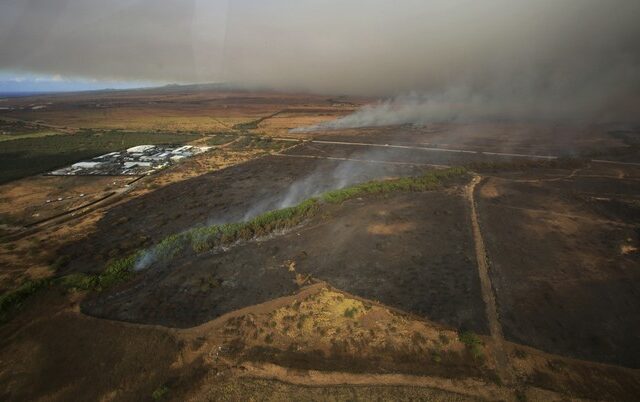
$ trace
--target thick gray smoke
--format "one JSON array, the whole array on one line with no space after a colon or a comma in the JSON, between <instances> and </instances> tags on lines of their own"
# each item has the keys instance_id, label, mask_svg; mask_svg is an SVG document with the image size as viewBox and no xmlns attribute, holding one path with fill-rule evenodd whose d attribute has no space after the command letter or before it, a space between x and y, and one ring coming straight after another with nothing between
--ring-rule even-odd
<instances>
[{"instance_id":1,"label":"thick gray smoke","mask_svg":"<svg viewBox=\"0 0 640 402\"><path fill-rule=\"evenodd\" d=\"M599 123L622 121L632 122L640 120L636 102L640 102L640 92L636 93L636 88L625 88L626 83L640 83L640 69L631 69L625 72L618 71L593 77L590 82L581 82L570 78L563 82L556 82L553 87L540 89L531 84L527 85L523 76L519 89L513 88L495 87L479 89L457 86L441 92L421 93L414 92L368 105L347 116L314 125L292 129L291 133L302 133L326 130L333 130L410 124L420 126L431 123L454 122L469 122L495 119L520 121L529 119L552 121ZM602 88L611 88L607 96L602 96Z\"/></svg>"},{"instance_id":2,"label":"thick gray smoke","mask_svg":"<svg viewBox=\"0 0 640 402\"><path fill-rule=\"evenodd\" d=\"M640 0L546 0L526 1L504 0L405 0L396 3L387 0L319 1L293 0L184 0L84 0L26 0L0 2L0 72L30 72L71 77L142 80L164 82L227 82L240 86L339 94L359 94L387 98L416 91L415 107L399 106L405 100L392 101L339 123L355 125L355 120L372 121L375 125L390 122L419 122L429 116L442 119L496 116L537 118L610 119L636 117L640 91Z\"/></svg>"}]
</instances>

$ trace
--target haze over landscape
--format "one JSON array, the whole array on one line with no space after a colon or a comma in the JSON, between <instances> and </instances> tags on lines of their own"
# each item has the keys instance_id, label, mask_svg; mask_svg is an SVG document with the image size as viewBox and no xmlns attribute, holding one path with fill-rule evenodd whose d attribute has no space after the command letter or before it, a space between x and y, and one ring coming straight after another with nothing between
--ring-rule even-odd
<instances>
[{"instance_id":1,"label":"haze over landscape","mask_svg":"<svg viewBox=\"0 0 640 402\"><path fill-rule=\"evenodd\" d=\"M346 2L340 1L190 1L184 2L127 0L82 2L33 0L4 2L0 7L0 70L35 73L59 77L167 83L229 82L243 87L389 97L414 91L457 104L470 104L477 115L501 114L594 119L636 118L635 107L640 86L640 51L638 47L640 3L630 0L599 1L595 0L539 1L405 1L401 7L383 0Z\"/></svg>"},{"instance_id":2,"label":"haze over landscape","mask_svg":"<svg viewBox=\"0 0 640 402\"><path fill-rule=\"evenodd\" d=\"M640 4L634 0L402 0L324 0L1 0L0 6L0 401L240 400L635 401L640 394Z\"/></svg>"}]
</instances>

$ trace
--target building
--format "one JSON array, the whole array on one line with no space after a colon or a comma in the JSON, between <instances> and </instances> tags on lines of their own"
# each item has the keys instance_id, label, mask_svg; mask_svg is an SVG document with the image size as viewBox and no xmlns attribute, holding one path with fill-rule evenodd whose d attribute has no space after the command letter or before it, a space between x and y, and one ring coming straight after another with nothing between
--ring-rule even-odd
<instances>
[{"instance_id":1,"label":"building","mask_svg":"<svg viewBox=\"0 0 640 402\"><path fill-rule=\"evenodd\" d=\"M144 153L155 150L156 146L154 145L138 145L140 146L135 146L127 149L127 152L136 154L139 153Z\"/></svg>"},{"instance_id":2,"label":"building","mask_svg":"<svg viewBox=\"0 0 640 402\"><path fill-rule=\"evenodd\" d=\"M72 165L72 168L77 169L94 169L100 167L102 164L102 162L92 161L82 161L84 162L79 162Z\"/></svg>"},{"instance_id":3,"label":"building","mask_svg":"<svg viewBox=\"0 0 640 402\"><path fill-rule=\"evenodd\" d=\"M125 169L129 169L135 167L151 167L153 163L149 162L139 161L135 161L133 162L124 162L124 167Z\"/></svg>"}]
</instances>

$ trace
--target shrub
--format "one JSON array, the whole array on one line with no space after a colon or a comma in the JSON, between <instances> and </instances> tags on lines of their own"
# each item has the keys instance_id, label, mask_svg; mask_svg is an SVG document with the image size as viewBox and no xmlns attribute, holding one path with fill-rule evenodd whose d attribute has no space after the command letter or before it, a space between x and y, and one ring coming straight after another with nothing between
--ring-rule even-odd
<instances>
[{"instance_id":1,"label":"shrub","mask_svg":"<svg viewBox=\"0 0 640 402\"><path fill-rule=\"evenodd\" d=\"M441 186L443 180L450 179L454 177L460 176L466 173L466 169L459 167L431 171L421 176L415 177L405 177L391 180L381 181L373 181L361 184L348 188L331 191L326 193L322 196L322 200L329 203L341 203L349 199L363 196L371 194L381 194L398 191L424 191L433 190Z\"/></svg>"},{"instance_id":2,"label":"shrub","mask_svg":"<svg viewBox=\"0 0 640 402\"><path fill-rule=\"evenodd\" d=\"M482 348L483 343L477 335L471 331L464 331L459 335L459 339L466 347L474 359L478 360L484 357L483 353Z\"/></svg>"},{"instance_id":3,"label":"shrub","mask_svg":"<svg viewBox=\"0 0 640 402\"><path fill-rule=\"evenodd\" d=\"M349 307L351 308L347 308L344 312L344 316L348 318L353 318L356 314L358 311L359 310L355 307Z\"/></svg>"},{"instance_id":4,"label":"shrub","mask_svg":"<svg viewBox=\"0 0 640 402\"><path fill-rule=\"evenodd\" d=\"M98 277L93 275L89 275L81 273L74 273L62 277L57 280L56 284L60 285L62 288L70 290L80 290L85 291L92 290L96 288L98 284Z\"/></svg>"},{"instance_id":5,"label":"shrub","mask_svg":"<svg viewBox=\"0 0 640 402\"><path fill-rule=\"evenodd\" d=\"M159 401L164 399L167 395L169 391L169 389L166 385L162 385L154 390L151 396L154 401Z\"/></svg>"},{"instance_id":6,"label":"shrub","mask_svg":"<svg viewBox=\"0 0 640 402\"><path fill-rule=\"evenodd\" d=\"M216 247L223 245L227 245L240 240L248 240L254 237L266 235L278 230L284 230L296 226L313 215L318 208L318 201L315 199L309 199L296 206L267 212L258 216L247 222L239 223L232 223L196 228L191 230L185 234L185 238L188 238L194 251L199 253L208 251Z\"/></svg>"},{"instance_id":7,"label":"shrub","mask_svg":"<svg viewBox=\"0 0 640 402\"><path fill-rule=\"evenodd\" d=\"M142 254L140 251L127 257L115 260L108 264L105 270L96 277L96 287L102 289L110 287L127 279L133 275L133 269L136 263Z\"/></svg>"},{"instance_id":8,"label":"shrub","mask_svg":"<svg viewBox=\"0 0 640 402\"><path fill-rule=\"evenodd\" d=\"M49 286L51 282L49 278L33 280L28 280L23 283L15 290L7 292L0 297L0 321L5 321L11 311L15 311L21 307L25 300L40 290Z\"/></svg>"}]
</instances>

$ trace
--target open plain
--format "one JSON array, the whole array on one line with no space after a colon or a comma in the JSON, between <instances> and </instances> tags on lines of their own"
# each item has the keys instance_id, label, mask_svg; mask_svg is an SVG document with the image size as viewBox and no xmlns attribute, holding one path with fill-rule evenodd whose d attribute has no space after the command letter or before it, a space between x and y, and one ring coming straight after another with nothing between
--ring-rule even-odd
<instances>
[{"instance_id":1,"label":"open plain","mask_svg":"<svg viewBox=\"0 0 640 402\"><path fill-rule=\"evenodd\" d=\"M212 150L150 175L135 177L109 176L53 177L44 175L58 160L33 172L29 154L12 153L29 171L0 186L0 319L0 400L280 400L413 399L436 400L636 400L640 392L640 306L640 129L632 127L503 122L459 123L295 132L289 130L339 118L361 107L368 99L176 86L150 90L115 91L9 99L0 114L7 136L0 144L24 141L48 145L58 136L117 136L121 141L86 150L81 140L73 155L90 156L135 145L163 143L213 146Z\"/></svg>"}]
</instances>

